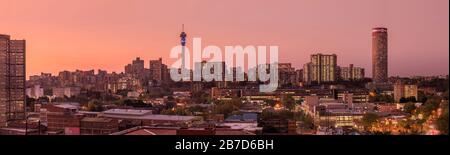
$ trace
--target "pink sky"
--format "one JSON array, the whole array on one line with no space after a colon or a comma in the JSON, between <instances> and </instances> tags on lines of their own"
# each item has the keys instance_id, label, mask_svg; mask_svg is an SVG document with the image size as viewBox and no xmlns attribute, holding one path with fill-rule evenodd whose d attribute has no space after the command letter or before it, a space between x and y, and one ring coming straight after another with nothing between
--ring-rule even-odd
<instances>
[{"instance_id":1,"label":"pink sky","mask_svg":"<svg viewBox=\"0 0 450 155\"><path fill-rule=\"evenodd\" d=\"M309 55L313 53L334 53L338 55L338 65L345 66L351 63L366 68L366 76L371 76L371 27L384 26L389 29L389 76L432 75L448 74L449 59L449 0L219 0L62 0L0 0L0 22L0 33L10 35L15 39L27 39L27 74L31 75L43 72L56 73L61 70L90 69L105 69L109 71L122 72L125 65L138 56L145 60L146 67L148 67L148 60L162 57L165 63L170 64L175 60L168 60L170 48L179 44L180 27L184 22L189 37L188 44L192 43L192 37L201 37L204 45L215 45L221 47L228 45L278 45L280 49L280 62L291 62L297 69L309 60Z\"/></svg>"}]
</instances>

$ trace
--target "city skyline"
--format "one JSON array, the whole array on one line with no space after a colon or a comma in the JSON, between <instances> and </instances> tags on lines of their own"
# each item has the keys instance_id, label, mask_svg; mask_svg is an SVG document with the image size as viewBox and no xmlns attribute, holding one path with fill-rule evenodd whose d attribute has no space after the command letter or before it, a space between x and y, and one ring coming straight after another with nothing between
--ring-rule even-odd
<instances>
[{"instance_id":1,"label":"city skyline","mask_svg":"<svg viewBox=\"0 0 450 155\"><path fill-rule=\"evenodd\" d=\"M159 150L181 152L275 152L290 150L289 146L315 146L348 152L361 146L381 146L377 150L390 149L377 144L389 145L398 148L398 144L417 144L417 148L442 144L442 137L448 136L449 114L449 13L449 0L224 0L131 0L125 1L103 0L0 0L0 98L0 137L66 137L81 136L74 141L57 138L57 142L31 142L25 145L22 138L7 138L0 146L25 146L30 150L48 150L81 144L101 148L124 148L123 140L103 142L81 138L89 135L130 137L146 139L128 143L136 147L125 151L148 148L150 153ZM384 138L384 142L374 142L377 138L348 143L339 139L341 146L322 138L339 135L348 140L354 137L396 137L391 140ZM402 140L405 135L431 135L413 142L409 139ZM323 149L313 149L313 152L320 153Z\"/></svg>"},{"instance_id":2,"label":"city skyline","mask_svg":"<svg viewBox=\"0 0 450 155\"><path fill-rule=\"evenodd\" d=\"M108 71L124 72L123 66L136 57L142 57L147 68L150 61L161 57L166 65L174 62L168 58L170 48L179 44L178 34L182 23L186 24L186 31L190 34L187 45L191 47L192 37L203 37L206 45L212 44L219 45L239 44L243 45L254 44L276 44L280 46L280 62L292 63L295 68L300 69L308 61L311 54L318 53L338 55L338 66L346 66L351 63L371 71L371 29L380 26L387 27L389 31L389 76L434 75L448 74L448 1L435 1L429 3L422 0L410 1L372 1L345 3L345 5L331 1L287 1L275 4L269 2L262 4L250 1L239 3L235 1L227 2L187 1L172 5L173 0L168 2L156 1L133 1L126 3L103 1L93 1L90 6L83 5L83 2L58 2L50 0L31 6L29 2L2 0L6 2L5 14L0 16L6 22L0 26L1 32L27 41L27 75L36 75L43 71L57 74L59 71L81 69L79 70L104 69ZM220 5L231 7L235 11L230 13ZM318 16L311 15L318 10L325 10ZM171 10L184 10L182 15ZM90 10L88 14L79 10L84 9ZM234 15L241 15L242 18L234 19ZM367 72L366 77L371 77L372 72ZM117 7L123 7L123 11L117 11ZM158 14L165 14L164 18L158 16ZM48 10L43 12L37 12L41 9ZM267 22L275 20L275 24ZM93 11L94 7L100 11ZM249 13L247 9L253 9ZM359 22L351 22L355 19ZM257 8L246 8L251 6Z\"/></svg>"}]
</instances>

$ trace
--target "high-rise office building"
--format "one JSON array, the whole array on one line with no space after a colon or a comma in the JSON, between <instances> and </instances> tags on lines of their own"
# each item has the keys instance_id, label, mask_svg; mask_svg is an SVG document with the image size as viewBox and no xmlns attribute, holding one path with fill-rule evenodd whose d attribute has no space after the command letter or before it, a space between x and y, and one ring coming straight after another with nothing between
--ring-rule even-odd
<instances>
[{"instance_id":1,"label":"high-rise office building","mask_svg":"<svg viewBox=\"0 0 450 155\"><path fill-rule=\"evenodd\" d=\"M303 81L305 84L309 84L312 80L312 76L311 78L312 72L312 63L310 62L303 65Z\"/></svg>"},{"instance_id":2,"label":"high-rise office building","mask_svg":"<svg viewBox=\"0 0 450 155\"><path fill-rule=\"evenodd\" d=\"M125 66L125 73L128 74L132 75L138 78L143 78L145 75L144 60L141 60L138 56L136 59L132 61L132 63Z\"/></svg>"},{"instance_id":3,"label":"high-rise office building","mask_svg":"<svg viewBox=\"0 0 450 155\"><path fill-rule=\"evenodd\" d=\"M278 63L279 81L279 85L288 85L286 84L296 85L298 81L297 80L296 78L297 74L294 67L292 67L291 63Z\"/></svg>"},{"instance_id":4,"label":"high-rise office building","mask_svg":"<svg viewBox=\"0 0 450 155\"><path fill-rule=\"evenodd\" d=\"M399 81L394 84L394 100L398 102L399 102L401 98L405 98L414 97L417 101L418 97L418 86L413 84L406 84L400 81Z\"/></svg>"},{"instance_id":5,"label":"high-rise office building","mask_svg":"<svg viewBox=\"0 0 450 155\"><path fill-rule=\"evenodd\" d=\"M296 69L295 71L296 83L298 84L302 82L303 82L303 69Z\"/></svg>"},{"instance_id":6,"label":"high-rise office building","mask_svg":"<svg viewBox=\"0 0 450 155\"><path fill-rule=\"evenodd\" d=\"M144 60L141 60L140 57L137 57L136 59L132 61L132 63L134 67L135 72L138 74L143 74L144 70Z\"/></svg>"},{"instance_id":7,"label":"high-rise office building","mask_svg":"<svg viewBox=\"0 0 450 155\"><path fill-rule=\"evenodd\" d=\"M328 55L322 54L318 53L320 54L315 54L311 55L311 81L319 83L324 82L333 82L337 80L337 56L334 54Z\"/></svg>"},{"instance_id":8,"label":"high-rise office building","mask_svg":"<svg viewBox=\"0 0 450 155\"><path fill-rule=\"evenodd\" d=\"M361 80L365 77L365 73L364 68L359 67L355 67L353 66L355 65L351 64L347 67L340 67L340 79L346 81L350 81Z\"/></svg>"},{"instance_id":9,"label":"high-rise office building","mask_svg":"<svg viewBox=\"0 0 450 155\"><path fill-rule=\"evenodd\" d=\"M0 35L0 127L6 126L8 121L12 120L23 119L25 118L25 58L26 44L25 40L11 40L9 35Z\"/></svg>"},{"instance_id":10,"label":"high-rise office building","mask_svg":"<svg viewBox=\"0 0 450 155\"><path fill-rule=\"evenodd\" d=\"M151 79L159 83L162 81L162 76L163 72L162 65L163 65L162 63L162 59L160 58L157 60L150 60L150 66L149 66L151 74Z\"/></svg>"},{"instance_id":11,"label":"high-rise office building","mask_svg":"<svg viewBox=\"0 0 450 155\"><path fill-rule=\"evenodd\" d=\"M372 70L373 82L376 83L384 83L388 81L388 35L387 28L377 27L379 28L373 28L372 33Z\"/></svg>"},{"instance_id":12,"label":"high-rise office building","mask_svg":"<svg viewBox=\"0 0 450 155\"><path fill-rule=\"evenodd\" d=\"M159 60L150 60L150 64L149 69L151 76L151 80L153 83L153 85L160 85L166 83L170 81L170 77L169 70L167 66L168 65L163 64L162 59L162 58L157 59Z\"/></svg>"},{"instance_id":13,"label":"high-rise office building","mask_svg":"<svg viewBox=\"0 0 450 155\"><path fill-rule=\"evenodd\" d=\"M200 74L196 76L202 76L202 77L200 80L203 82L206 80L203 78L204 75L211 75L211 81L213 81L215 82L217 87L220 88L226 88L228 85L228 83L225 78L226 71L227 67L225 62L224 61L218 62L212 62L203 61L199 62L195 62L194 65L194 71L198 74ZM205 68L207 67L211 67L209 73L207 70L205 73ZM216 68L217 67L221 70L215 70ZM215 80L216 78L221 79L219 80Z\"/></svg>"}]
</instances>

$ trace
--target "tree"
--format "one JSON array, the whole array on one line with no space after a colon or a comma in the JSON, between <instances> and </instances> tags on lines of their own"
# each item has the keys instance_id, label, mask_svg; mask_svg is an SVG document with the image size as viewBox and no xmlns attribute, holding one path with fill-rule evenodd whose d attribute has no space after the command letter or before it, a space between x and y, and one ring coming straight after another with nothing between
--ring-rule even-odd
<instances>
[{"instance_id":1,"label":"tree","mask_svg":"<svg viewBox=\"0 0 450 155\"><path fill-rule=\"evenodd\" d=\"M377 135L391 135L391 132L389 131L382 131L384 132L378 131L376 131L372 134Z\"/></svg>"},{"instance_id":2,"label":"tree","mask_svg":"<svg viewBox=\"0 0 450 155\"><path fill-rule=\"evenodd\" d=\"M209 94L202 92L196 92L198 93L193 93L192 96L192 102L195 103L205 104L206 103L210 103L211 99L209 95Z\"/></svg>"},{"instance_id":3,"label":"tree","mask_svg":"<svg viewBox=\"0 0 450 155\"><path fill-rule=\"evenodd\" d=\"M142 108L148 108L153 106L151 104L147 104L145 103L141 100L129 99L125 99L123 103L127 106Z\"/></svg>"},{"instance_id":4,"label":"tree","mask_svg":"<svg viewBox=\"0 0 450 155\"><path fill-rule=\"evenodd\" d=\"M293 119L294 117L294 113L290 111L286 110L275 111L273 110L263 110L260 117L261 117L262 120L271 119L282 119L280 120Z\"/></svg>"},{"instance_id":5,"label":"tree","mask_svg":"<svg viewBox=\"0 0 450 155\"><path fill-rule=\"evenodd\" d=\"M232 98L231 100L227 100L223 101L224 100L219 101L215 101L218 102L214 105L213 109L213 113L216 114L224 114L225 117L227 117L233 113L234 111L239 110L242 106L243 105L241 99L239 98Z\"/></svg>"},{"instance_id":6,"label":"tree","mask_svg":"<svg viewBox=\"0 0 450 155\"><path fill-rule=\"evenodd\" d=\"M372 126L378 121L379 117L377 114L373 113L368 113L364 115L362 119L362 123L365 128L367 129L371 129Z\"/></svg>"},{"instance_id":7,"label":"tree","mask_svg":"<svg viewBox=\"0 0 450 155\"><path fill-rule=\"evenodd\" d=\"M295 113L294 114L294 118L297 122L298 121L302 122L303 128L309 129L313 129L314 127L314 121L312 117L302 111L300 111Z\"/></svg>"},{"instance_id":8,"label":"tree","mask_svg":"<svg viewBox=\"0 0 450 155\"><path fill-rule=\"evenodd\" d=\"M424 105L420 107L420 111L424 116L426 118L431 115L432 111L436 110L438 109L441 102L441 101L440 97L433 97L429 99L428 99L426 103L424 103Z\"/></svg>"},{"instance_id":9,"label":"tree","mask_svg":"<svg viewBox=\"0 0 450 155\"><path fill-rule=\"evenodd\" d=\"M381 102L392 103L396 102L395 101L393 97L394 96L388 95L382 95L381 98Z\"/></svg>"},{"instance_id":10,"label":"tree","mask_svg":"<svg viewBox=\"0 0 450 155\"><path fill-rule=\"evenodd\" d=\"M90 111L94 111L99 112L104 110L102 104L99 100L93 100L89 102L87 106L87 110Z\"/></svg>"},{"instance_id":11,"label":"tree","mask_svg":"<svg viewBox=\"0 0 450 155\"><path fill-rule=\"evenodd\" d=\"M404 103L415 102L413 103L417 102L416 98L413 96L409 96L411 97L405 97L407 98L404 97L400 98L399 102L402 103Z\"/></svg>"},{"instance_id":12,"label":"tree","mask_svg":"<svg viewBox=\"0 0 450 155\"><path fill-rule=\"evenodd\" d=\"M413 96L411 96L407 98L407 101L410 102L415 102L413 103L417 102L416 98Z\"/></svg>"},{"instance_id":13,"label":"tree","mask_svg":"<svg viewBox=\"0 0 450 155\"><path fill-rule=\"evenodd\" d=\"M52 96L53 94L53 90L51 89L44 89L44 95L47 96Z\"/></svg>"},{"instance_id":14,"label":"tree","mask_svg":"<svg viewBox=\"0 0 450 155\"><path fill-rule=\"evenodd\" d=\"M235 110L233 106L234 105L223 103L219 103L215 105L214 104L213 113L216 114L222 114L226 117L227 117Z\"/></svg>"},{"instance_id":15,"label":"tree","mask_svg":"<svg viewBox=\"0 0 450 155\"><path fill-rule=\"evenodd\" d=\"M449 100L449 90L446 90L442 96L444 98L442 99Z\"/></svg>"},{"instance_id":16,"label":"tree","mask_svg":"<svg viewBox=\"0 0 450 155\"><path fill-rule=\"evenodd\" d=\"M293 110L295 107L295 102L294 98L290 95L286 95L288 96L284 96L282 100L282 102L284 106L285 107L290 110Z\"/></svg>"},{"instance_id":17,"label":"tree","mask_svg":"<svg viewBox=\"0 0 450 155\"><path fill-rule=\"evenodd\" d=\"M117 93L115 93L124 97L126 97L128 93L130 90L117 90Z\"/></svg>"},{"instance_id":18,"label":"tree","mask_svg":"<svg viewBox=\"0 0 450 155\"><path fill-rule=\"evenodd\" d=\"M404 120L401 120L399 123L399 125L405 130L401 131L401 133L406 135L412 128L413 123L412 120L408 119Z\"/></svg>"},{"instance_id":19,"label":"tree","mask_svg":"<svg viewBox=\"0 0 450 155\"><path fill-rule=\"evenodd\" d=\"M126 99L118 99L111 102L111 103L115 105L120 105L120 106L124 105L124 100Z\"/></svg>"},{"instance_id":20,"label":"tree","mask_svg":"<svg viewBox=\"0 0 450 155\"><path fill-rule=\"evenodd\" d=\"M449 82L448 78L443 79L439 78L433 78L435 79L422 81L419 83L419 87L431 87L436 88L437 91L442 92L447 91L449 88Z\"/></svg>"},{"instance_id":21,"label":"tree","mask_svg":"<svg viewBox=\"0 0 450 155\"><path fill-rule=\"evenodd\" d=\"M260 120L257 125L263 127L263 132L268 133L283 133L288 131L284 128L281 128L277 125L275 125L271 123L266 123L269 121L274 120L280 123L286 123L290 120L293 120L294 116L294 113L288 110L277 110L267 109L263 110L260 116Z\"/></svg>"},{"instance_id":22,"label":"tree","mask_svg":"<svg viewBox=\"0 0 450 155\"><path fill-rule=\"evenodd\" d=\"M178 107L176 108L163 110L161 113L161 114L168 115L189 115L189 114L184 108Z\"/></svg>"},{"instance_id":23,"label":"tree","mask_svg":"<svg viewBox=\"0 0 450 155\"><path fill-rule=\"evenodd\" d=\"M243 104L240 98L235 97L233 98L231 99L233 100L227 101L225 102L228 103L232 104L235 109L240 109L241 108Z\"/></svg>"},{"instance_id":24,"label":"tree","mask_svg":"<svg viewBox=\"0 0 450 155\"><path fill-rule=\"evenodd\" d=\"M448 129L449 125L449 115L448 102L444 104L445 105L441 107L443 111L443 114L438 118L436 122L437 128L441 133L441 134L448 135L449 127Z\"/></svg>"},{"instance_id":25,"label":"tree","mask_svg":"<svg viewBox=\"0 0 450 155\"><path fill-rule=\"evenodd\" d=\"M380 102L393 103L395 102L394 98L390 95L378 94L374 94L376 95L371 96L373 95L369 96L369 101L372 102Z\"/></svg>"},{"instance_id":26,"label":"tree","mask_svg":"<svg viewBox=\"0 0 450 155\"><path fill-rule=\"evenodd\" d=\"M26 96L26 106L30 107L30 106L34 105L34 104L36 100L33 98L29 98L31 97Z\"/></svg>"},{"instance_id":27,"label":"tree","mask_svg":"<svg viewBox=\"0 0 450 155\"><path fill-rule=\"evenodd\" d=\"M407 103L408 102L406 98L405 97L402 97L399 99L399 103Z\"/></svg>"},{"instance_id":28,"label":"tree","mask_svg":"<svg viewBox=\"0 0 450 155\"><path fill-rule=\"evenodd\" d=\"M54 97L56 98L52 99L52 102L63 102L66 100L64 98L60 97Z\"/></svg>"},{"instance_id":29,"label":"tree","mask_svg":"<svg viewBox=\"0 0 450 155\"><path fill-rule=\"evenodd\" d=\"M428 99L426 94L422 91L418 91L418 99L417 100L422 103L425 103L427 100Z\"/></svg>"},{"instance_id":30,"label":"tree","mask_svg":"<svg viewBox=\"0 0 450 155\"><path fill-rule=\"evenodd\" d=\"M42 103L43 102L48 102L46 103L50 102L50 99L46 96L42 96L44 97L39 97L37 100L37 101Z\"/></svg>"},{"instance_id":31,"label":"tree","mask_svg":"<svg viewBox=\"0 0 450 155\"><path fill-rule=\"evenodd\" d=\"M413 111L417 108L414 103L405 103L404 107L403 108L404 112L411 114L412 114Z\"/></svg>"},{"instance_id":32,"label":"tree","mask_svg":"<svg viewBox=\"0 0 450 155\"><path fill-rule=\"evenodd\" d=\"M274 107L276 105L276 101L271 99L266 99L265 102L266 105L272 107Z\"/></svg>"},{"instance_id":33,"label":"tree","mask_svg":"<svg viewBox=\"0 0 450 155\"><path fill-rule=\"evenodd\" d=\"M198 112L205 112L206 110L206 108L205 107L197 106L192 106L188 108L188 111L193 113Z\"/></svg>"}]
</instances>

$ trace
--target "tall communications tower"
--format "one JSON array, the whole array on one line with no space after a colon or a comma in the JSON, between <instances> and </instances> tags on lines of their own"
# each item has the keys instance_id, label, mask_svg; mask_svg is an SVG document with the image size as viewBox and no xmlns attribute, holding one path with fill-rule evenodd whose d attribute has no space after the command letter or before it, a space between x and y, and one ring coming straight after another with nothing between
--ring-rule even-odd
<instances>
[{"instance_id":1,"label":"tall communications tower","mask_svg":"<svg viewBox=\"0 0 450 155\"><path fill-rule=\"evenodd\" d=\"M182 31L180 35L182 48L182 62L181 71L183 72L184 69L186 69L185 66L185 53L186 39L187 35L184 31L184 23L182 26Z\"/></svg>"}]
</instances>

